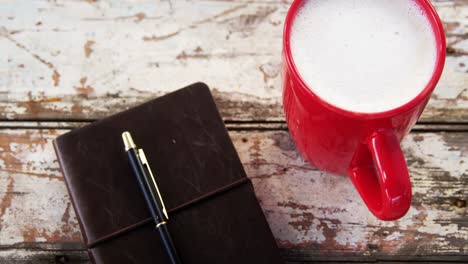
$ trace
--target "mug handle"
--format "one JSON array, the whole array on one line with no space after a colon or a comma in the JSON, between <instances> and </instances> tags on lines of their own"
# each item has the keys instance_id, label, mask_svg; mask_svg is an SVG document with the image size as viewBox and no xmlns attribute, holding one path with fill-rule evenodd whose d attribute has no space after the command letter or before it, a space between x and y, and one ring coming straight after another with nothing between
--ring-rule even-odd
<instances>
[{"instance_id":1,"label":"mug handle","mask_svg":"<svg viewBox=\"0 0 468 264\"><path fill-rule=\"evenodd\" d=\"M354 156L349 169L349 175L353 183L370 211L378 218L382 220L394 220L403 216L408 210L410 206L412 196L411 185L407 165L398 140L393 130L381 130L374 133L366 140L365 144L359 146Z\"/></svg>"}]
</instances>

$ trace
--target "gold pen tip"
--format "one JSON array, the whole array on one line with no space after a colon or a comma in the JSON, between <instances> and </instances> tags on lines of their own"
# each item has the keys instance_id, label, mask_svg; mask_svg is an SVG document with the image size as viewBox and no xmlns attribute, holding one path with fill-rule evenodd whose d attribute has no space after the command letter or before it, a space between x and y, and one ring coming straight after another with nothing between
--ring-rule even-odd
<instances>
[{"instance_id":1,"label":"gold pen tip","mask_svg":"<svg viewBox=\"0 0 468 264\"><path fill-rule=\"evenodd\" d=\"M125 150L127 151L132 148L136 148L136 146L132 138L131 134L127 131L126 131L122 133L122 138L125 146Z\"/></svg>"}]
</instances>

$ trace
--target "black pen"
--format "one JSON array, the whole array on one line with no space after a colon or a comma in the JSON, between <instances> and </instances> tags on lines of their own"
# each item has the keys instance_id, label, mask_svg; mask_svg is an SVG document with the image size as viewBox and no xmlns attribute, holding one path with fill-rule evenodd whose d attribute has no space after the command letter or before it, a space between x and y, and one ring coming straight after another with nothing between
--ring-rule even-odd
<instances>
[{"instance_id":1,"label":"black pen","mask_svg":"<svg viewBox=\"0 0 468 264\"><path fill-rule=\"evenodd\" d=\"M129 132L123 132L122 136L127 154L141 189L143 193L153 219L154 219L157 229L160 235L166 251L172 264L180 264L181 261L177 253L168 229L167 224L169 218L156 182L152 173L145 155L142 149L137 149L137 148Z\"/></svg>"}]
</instances>

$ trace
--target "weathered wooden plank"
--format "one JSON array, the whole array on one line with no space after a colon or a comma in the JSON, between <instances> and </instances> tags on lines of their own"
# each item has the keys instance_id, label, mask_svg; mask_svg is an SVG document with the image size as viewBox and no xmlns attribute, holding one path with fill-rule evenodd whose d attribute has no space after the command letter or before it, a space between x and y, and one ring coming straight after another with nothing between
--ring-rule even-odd
<instances>
[{"instance_id":1,"label":"weathered wooden plank","mask_svg":"<svg viewBox=\"0 0 468 264\"><path fill-rule=\"evenodd\" d=\"M404 140L403 144L412 178L414 197L411 209L403 219L393 222L382 222L375 219L364 206L348 178L329 174L318 171L304 161L296 150L286 131L230 131L231 136L249 176L252 180L259 200L278 243L286 257L291 260L327 259L333 256L338 260L362 259L373 260L394 258L443 257L454 260L468 258L468 218L466 214L466 204L468 193L468 132L434 133L412 133ZM0 258L11 256L18 248L18 254L27 254L31 248L46 242L53 245L51 256L63 245L80 242L80 232L51 144L52 138L69 130L31 129L2 129L0 136ZM41 249L30 256L44 256Z\"/></svg>"},{"instance_id":2,"label":"weathered wooden plank","mask_svg":"<svg viewBox=\"0 0 468 264\"><path fill-rule=\"evenodd\" d=\"M53 251L47 251L23 249L17 249L11 250L0 251L0 264L72 264L87 264L91 263L87 257L85 251L65 251L61 250ZM436 257L432 256L426 257L422 256L415 260L413 255L408 257L371 258L365 258L361 257L357 258L349 258L343 259L331 257L330 259L315 259L311 261L297 261L285 259L285 264L325 263L332 264L355 263L364 264L368 264L372 263L376 264L415 263L436 264L459 263L466 263L467 258L452 256Z\"/></svg>"},{"instance_id":3,"label":"weathered wooden plank","mask_svg":"<svg viewBox=\"0 0 468 264\"><path fill-rule=\"evenodd\" d=\"M281 49L282 23L291 1L157 1L145 1L135 5L131 2L101 1L36 1L32 2L4 2L0 11L0 49L4 55L0 63L0 119L96 119L121 110L194 82L203 81L211 86L223 115L228 120L284 120L281 104L280 57ZM465 122L468 118L468 42L468 3L464 0L438 0L433 2L444 21L449 46L446 69L422 120L436 122Z\"/></svg>"},{"instance_id":4,"label":"weathered wooden plank","mask_svg":"<svg viewBox=\"0 0 468 264\"><path fill-rule=\"evenodd\" d=\"M85 251L51 251L29 250L7 250L0 253L0 264L69 264L87 264L91 263L87 257ZM408 263L443 264L452 263L466 263L467 258L457 257L434 257L421 257L416 260L412 257L402 258L397 257L373 259L371 258L352 258L340 259L336 258L324 259L315 259L311 261L295 261L286 259L284 263L287 264L323 263L334 264L353 263L366 264L393 264L397 263L401 264ZM3 259L8 259L5 261L1 260Z\"/></svg>"},{"instance_id":5,"label":"weathered wooden plank","mask_svg":"<svg viewBox=\"0 0 468 264\"><path fill-rule=\"evenodd\" d=\"M65 263L69 264L90 263L87 254L80 243L51 243L44 242L40 243L24 243L16 244L12 247L0 247L0 263L16 264L33 263L51 263L58 264ZM466 263L468 257L460 255L436 255L416 256L404 256L400 255L386 256L366 256L358 255L354 256L346 255L346 256L336 254L324 256L315 256L310 263L326 262L327 263L343 263L344 260L347 263L412 263L416 262L431 263ZM308 261L304 262L304 259L295 260L290 250L283 250L282 253L287 264L292 263L309 263Z\"/></svg>"},{"instance_id":6,"label":"weathered wooden plank","mask_svg":"<svg viewBox=\"0 0 468 264\"><path fill-rule=\"evenodd\" d=\"M254 181L257 193L277 239L281 247L297 249L298 255L305 256L318 253L331 254L358 252L364 255L380 254L389 255L413 255L457 253L467 254L468 220L466 216L466 198L468 194L467 170L467 134L452 133L448 134L414 133L404 141L403 146L411 171L414 196L412 206L406 217L396 222L381 222L371 216L363 205L348 178L336 176L313 170L298 154L286 133L275 132L258 134L253 139L249 132L243 132L245 138L250 138L245 145L237 144L240 153L249 153L244 161L248 172Z\"/></svg>"},{"instance_id":7,"label":"weathered wooden plank","mask_svg":"<svg viewBox=\"0 0 468 264\"><path fill-rule=\"evenodd\" d=\"M54 131L32 130L25 131L13 131L8 136L2 133L0 140L1 159L0 164L0 183L1 189L0 208L0 245L9 245L21 242L32 242L79 241L81 237L77 220L74 215L73 209L66 191L62 176L55 162L55 154L49 140L58 134ZM48 212L45 214L36 214L40 211Z\"/></svg>"},{"instance_id":8,"label":"weathered wooden plank","mask_svg":"<svg viewBox=\"0 0 468 264\"><path fill-rule=\"evenodd\" d=\"M85 250L80 250L46 250L18 249L8 249L6 250L0 250L0 264L87 264L91 263Z\"/></svg>"}]
</instances>

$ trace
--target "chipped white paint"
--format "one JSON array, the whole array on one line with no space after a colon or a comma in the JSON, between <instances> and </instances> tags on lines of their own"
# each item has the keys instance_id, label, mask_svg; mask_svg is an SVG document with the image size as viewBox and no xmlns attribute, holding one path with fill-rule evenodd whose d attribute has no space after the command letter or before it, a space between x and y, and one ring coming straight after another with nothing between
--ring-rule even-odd
<instances>
[{"instance_id":1,"label":"chipped white paint","mask_svg":"<svg viewBox=\"0 0 468 264\"><path fill-rule=\"evenodd\" d=\"M448 222L450 223L439 224L436 220L440 218L436 211L428 210L424 213L427 215L424 224L416 230L422 233L435 234L435 235L444 236L454 235L458 234L460 238L468 239L468 230L463 231L462 229L460 233L460 228L458 224Z\"/></svg>"},{"instance_id":2,"label":"chipped white paint","mask_svg":"<svg viewBox=\"0 0 468 264\"><path fill-rule=\"evenodd\" d=\"M0 49L4 58L0 61L0 118L54 119L71 118L76 119L101 117L197 81L205 81L220 98L219 106L225 118L237 120L282 120L280 66L282 25L290 1L139 1L111 0L96 1L3 1L0 10ZM284 131L250 132L230 132L280 247L306 250L315 255L342 253L373 254L370 244L377 246L379 254L389 255L468 254L466 218L466 206L454 206L454 200L466 200L468 169L466 132L455 142L450 134L422 133L410 134L402 144L410 166L414 195L413 204L406 216L395 222L380 222L368 212L348 178L319 172L303 160ZM0 260L23 259L45 259L55 262L55 257L42 253L55 254L68 242L80 242L79 228L50 143L52 138L65 131L22 129L13 130L1 129L0 137L0 245L10 248L17 243L30 242L37 248L47 245L43 252L18 249L0 250ZM423 116L424 121L447 122L465 122L468 117L468 4L463 1L434 0L435 5L445 25L449 50L444 73ZM258 112L263 106L267 111Z\"/></svg>"},{"instance_id":3,"label":"chipped white paint","mask_svg":"<svg viewBox=\"0 0 468 264\"><path fill-rule=\"evenodd\" d=\"M410 209L406 216L396 221L386 222L378 220L369 213L352 184L348 178L318 171L306 164L295 149L286 133L282 132L264 132L260 133L244 132L239 134L233 133L235 143L249 175L253 181L256 192L277 239L282 247L306 247L315 245L336 251L344 251L367 252L367 243L373 243L379 246L379 251L406 254L414 254L418 251L407 252L408 245L424 252L426 243L431 243L438 248L438 252L451 251L458 247L451 244L449 239L468 239L468 229L451 220L463 218L466 208L457 208L450 204L441 206L424 202L425 199L452 199L458 196L465 200L466 190L466 174L457 163L468 163L468 157L456 149L466 149L466 142L460 145L446 139L442 135L430 133L412 134L403 141L403 148L410 162L410 175L417 175L412 180L413 190L416 196ZM441 184L437 179L438 172L445 172L451 175L458 174L459 183L452 181L451 183L461 185L438 188ZM421 247L412 244L416 236L424 237L425 241ZM430 160L423 164L416 163L417 159ZM445 161L446 165L437 166ZM468 250L465 244L462 250ZM374 235L381 232L381 237ZM242 138L249 139L243 143Z\"/></svg>"},{"instance_id":4,"label":"chipped white paint","mask_svg":"<svg viewBox=\"0 0 468 264\"><path fill-rule=\"evenodd\" d=\"M71 230L78 232L78 227L75 219L74 223L62 223L62 217L65 212L69 199L67 195L63 195L67 192L62 181L31 177L26 174L10 174L14 179L14 191L21 194L15 196L10 206L3 215L1 220L2 226L0 240L0 244L5 245L9 245L25 241L34 242L45 242L49 240L54 236L54 232L61 231L63 224L70 225ZM43 188L46 186L47 190L39 191L36 188ZM41 212L49 211L46 213L37 213Z\"/></svg>"},{"instance_id":5,"label":"chipped white paint","mask_svg":"<svg viewBox=\"0 0 468 264\"><path fill-rule=\"evenodd\" d=\"M398 232L394 232L386 237L385 240L388 241L401 239L401 238L405 236L400 232L396 231Z\"/></svg>"},{"instance_id":6,"label":"chipped white paint","mask_svg":"<svg viewBox=\"0 0 468 264\"><path fill-rule=\"evenodd\" d=\"M58 134L54 133L30 133L18 130L11 130L6 138L4 134L0 134L0 144L7 144L11 141L9 151L3 152L0 156L1 167L0 174L0 183L2 187L0 195L0 203L4 207L0 219L0 245L10 245L22 242L33 242L76 241L80 236L78 223L75 217L60 171L57 167L56 160L51 141ZM9 205L5 204L8 199Z\"/></svg>"},{"instance_id":7,"label":"chipped white paint","mask_svg":"<svg viewBox=\"0 0 468 264\"><path fill-rule=\"evenodd\" d=\"M430 101L428 108L451 110L457 110L464 109L465 112L468 107L468 90L467 86L468 82L468 56L461 56L457 57L446 57L446 64L440 81Z\"/></svg>"},{"instance_id":8,"label":"chipped white paint","mask_svg":"<svg viewBox=\"0 0 468 264\"><path fill-rule=\"evenodd\" d=\"M444 171L450 172L450 176L458 178L464 177L468 177L468 149L464 146L449 146L444 140L441 134L414 135L409 135L409 140L405 140L405 150L412 153L416 157L422 159L426 163L425 166L439 168ZM418 141L424 140L427 144L420 144ZM430 153L437 153L434 155L427 155Z\"/></svg>"},{"instance_id":9,"label":"chipped white paint","mask_svg":"<svg viewBox=\"0 0 468 264\"><path fill-rule=\"evenodd\" d=\"M282 26L290 1L140 1L137 6L133 1L44 1L8 1L3 3L0 12L0 49L6 57L0 63L0 112L4 118L29 117L63 118L63 116L97 118L146 100L153 95L159 95L198 81L203 81L220 92L227 93L227 99L243 103L263 103L275 110L259 117L253 108L246 107L240 115L228 105L220 105L222 111L234 119L282 120L280 71ZM446 26L448 43L456 50L456 56L448 56L446 69L423 118L431 121L461 120L467 116L468 105L466 86L468 75L466 68L468 64L466 32L468 27L468 6L456 1L433 1ZM28 102L33 102L44 107L29 108Z\"/></svg>"},{"instance_id":10,"label":"chipped white paint","mask_svg":"<svg viewBox=\"0 0 468 264\"><path fill-rule=\"evenodd\" d=\"M54 149L48 146L54 137L47 134L45 139L42 134L31 136L27 134L25 135L20 131L14 131L9 135L14 136L18 136L23 138L25 142L32 141L28 144L10 143L10 157L18 162L17 166L21 166L21 171L37 174L44 175L51 177L61 178L61 172L54 167L46 166L56 161Z\"/></svg>"},{"instance_id":11,"label":"chipped white paint","mask_svg":"<svg viewBox=\"0 0 468 264\"><path fill-rule=\"evenodd\" d=\"M269 85L265 84L253 90L251 83L263 84L263 74L258 67L262 67L267 73L278 75L277 64L274 69L269 69L271 56L281 57L281 23L289 4L229 3L166 1L141 1L138 6L126 1L99 1L93 4L82 1L68 1L55 4L41 1L32 3L25 1L4 3L1 10L1 15L4 34L0 46L8 57L6 77L0 83L0 87L7 88L15 87L20 91L46 92L51 97L77 93L76 87L81 87L80 79L86 77L86 85L93 86L95 96L131 88L152 92L167 92L199 80L210 80L213 87L265 97L280 96L280 90L268 86L279 86L279 79ZM15 41L28 48L30 53L37 54L55 67L51 68L16 46ZM53 69L58 69L60 79L56 89L43 89L54 88ZM260 41L251 35L262 35L278 41ZM87 41L95 41L88 54L84 49ZM25 68L18 68L22 63Z\"/></svg>"},{"instance_id":12,"label":"chipped white paint","mask_svg":"<svg viewBox=\"0 0 468 264\"><path fill-rule=\"evenodd\" d=\"M14 143L10 143L9 146L9 148L11 152L16 152L18 148L18 144L13 142Z\"/></svg>"}]
</instances>

